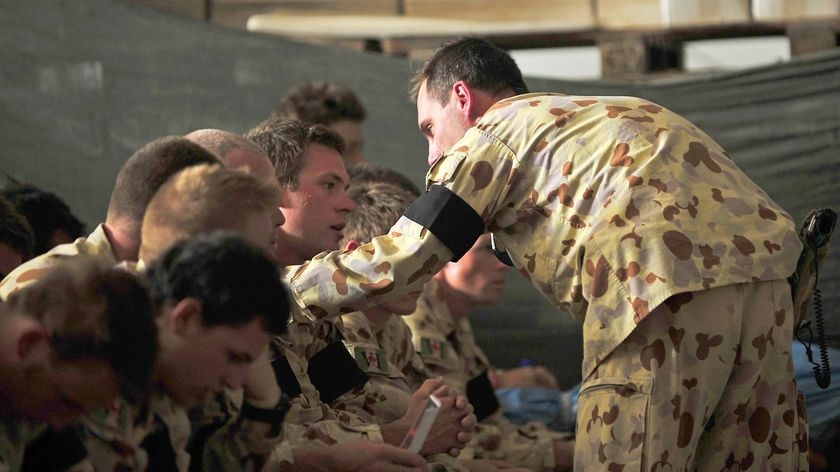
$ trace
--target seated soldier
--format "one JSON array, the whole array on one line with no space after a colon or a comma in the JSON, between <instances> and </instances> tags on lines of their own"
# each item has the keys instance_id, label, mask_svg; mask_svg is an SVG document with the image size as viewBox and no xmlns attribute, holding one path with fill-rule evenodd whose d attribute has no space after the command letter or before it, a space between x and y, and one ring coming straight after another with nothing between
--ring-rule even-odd
<instances>
[{"instance_id":1,"label":"seated soldier","mask_svg":"<svg viewBox=\"0 0 840 472\"><path fill-rule=\"evenodd\" d=\"M494 371L487 358L475 341L467 316L477 306L498 303L502 293L506 266L497 260L491 248L490 235L484 233L458 262L449 262L427 284L414 313L405 318L413 333L414 346L431 373L442 376L456 388L463 389L475 407L479 423L474 444L479 446L475 450L478 457L499 459L536 470L571 470L573 443L563 435L549 431L543 423L531 423L520 429L504 417L488 374ZM541 368L523 369L534 374L525 384L529 386L557 384L549 372ZM509 378L522 381L524 376L518 370ZM498 444L502 440L497 450L491 450L484 444Z\"/></svg>"},{"instance_id":2,"label":"seated soldier","mask_svg":"<svg viewBox=\"0 0 840 472\"><path fill-rule=\"evenodd\" d=\"M190 459L187 449L190 427L186 408L200 404L224 388L237 389L243 385L248 366L263 353L272 334L283 331L288 314L288 301L276 267L263 251L233 235L218 233L185 240L166 250L148 269L151 297L155 308L160 349L155 371L156 388L145 408L132 408L127 402L119 402L107 410L102 410L85 423L90 462L99 470L188 470ZM282 405L279 397L263 403L279 407L274 414L268 408L243 406L243 415L252 414L256 421L282 421ZM100 440L113 431L106 428L121 429L121 435L110 437L107 443Z\"/></svg>"},{"instance_id":3,"label":"seated soldier","mask_svg":"<svg viewBox=\"0 0 840 472\"><path fill-rule=\"evenodd\" d=\"M399 445L429 394L441 385L433 382L418 391L415 400L417 407L394 421L378 424L366 407L382 396L356 366L342 344L337 320L312 321L300 315L300 310L293 305L291 326L285 335L274 340L272 347L276 356L274 363L282 389L292 395L292 408L287 422L306 427L289 440L308 442L313 435L332 443L358 439L368 439ZM281 209L287 221L279 228L276 258L281 266L302 264L322 251L337 249L342 236L346 215L355 208L346 191L348 176L341 157L343 146L339 136L322 126L305 124L295 120L267 120L246 135L266 150L273 162L277 178L282 188ZM456 416L464 423L459 427L435 436L427 445L437 452L456 451L465 443L474 422L463 397L446 397L442 416ZM295 277L295 266L286 269L289 277Z\"/></svg>"},{"instance_id":4,"label":"seated soldier","mask_svg":"<svg viewBox=\"0 0 840 472\"><path fill-rule=\"evenodd\" d=\"M404 415L410 404L410 396L430 376L413 347L410 329L400 317L413 313L421 291L417 291L392 299L386 299L379 305L360 311L342 315L340 326L345 339L344 344L359 366L382 393L382 397L367 405L378 422L392 421ZM386 232L415 199L417 195L395 185L373 181L362 181L352 183L349 192L358 209L347 217L347 225L344 230L345 238L342 245L351 250L374 237ZM486 461L465 460L454 462L448 458L433 455L428 458L433 465L455 470L493 471L497 466Z\"/></svg>"},{"instance_id":5,"label":"seated soldier","mask_svg":"<svg viewBox=\"0 0 840 472\"><path fill-rule=\"evenodd\" d=\"M245 370L267 345L269 333L283 332L288 315L286 295L275 264L269 257L269 249L276 226L283 219L274 205L278 197L276 187L249 174L226 169L217 164L193 166L175 175L152 198L146 211L141 232L140 267L150 263L153 298L157 303L161 350L155 375L160 387L152 398L148 412L137 410L122 402L97 417L89 426L90 461L96 468L109 470L116 465L132 470L157 469L166 465L185 471L189 464L187 445L191 430L185 408L202 403L205 397L226 387L236 389L242 386ZM178 306L193 310L186 312L200 315L195 321L209 322L204 311L212 306L214 321L186 333L180 321ZM229 237L218 237L181 244L172 249L179 258L164 256L173 245L189 238L208 234L220 229L232 231L251 244ZM185 305L179 300L156 298L177 296L166 285L156 286L167 281L171 284L180 283L194 292L189 299L197 302ZM260 406L281 408L279 390L273 390L274 398L251 399ZM211 333L225 333L227 341L213 344ZM155 281L163 269L171 280ZM94 440L100 436L109 436L110 444ZM277 420L277 415L267 414L259 418ZM154 453L145 454L140 445ZM221 353L223 360L211 358Z\"/></svg>"},{"instance_id":6,"label":"seated soldier","mask_svg":"<svg viewBox=\"0 0 840 472\"><path fill-rule=\"evenodd\" d=\"M107 211L105 222L101 224L87 237L78 239L71 244L60 245L45 254L30 260L18 267L0 282L0 298L6 299L10 293L36 280L61 260L82 255L97 257L111 263L137 260L140 242L140 230L147 204L158 189L170 176L187 167L201 163L217 163L218 159L204 148L179 137L165 137L150 142L134 153L125 163L118 173Z\"/></svg>"},{"instance_id":7,"label":"seated soldier","mask_svg":"<svg viewBox=\"0 0 840 472\"><path fill-rule=\"evenodd\" d=\"M48 275L11 296L7 305L0 305L0 471L20 471L25 445L48 426L58 431L73 423L82 415L106 406L120 394L131 401L144 397L149 389L157 344L150 300L144 285L128 272L95 262L87 257L57 265Z\"/></svg>"}]
</instances>

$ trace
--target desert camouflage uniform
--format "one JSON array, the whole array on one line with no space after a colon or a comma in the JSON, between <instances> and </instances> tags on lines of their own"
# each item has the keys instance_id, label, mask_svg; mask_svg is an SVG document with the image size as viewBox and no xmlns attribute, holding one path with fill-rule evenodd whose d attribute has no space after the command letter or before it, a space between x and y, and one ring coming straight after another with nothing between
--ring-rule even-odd
<instances>
[{"instance_id":1,"label":"desert camouflage uniform","mask_svg":"<svg viewBox=\"0 0 840 472\"><path fill-rule=\"evenodd\" d=\"M313 322L301 315L293 305L288 333L271 341L272 356L285 359L302 393L290 397L291 405L285 416L280 436L271 441L270 426L253 421L243 422L237 420L227 425L227 429L212 435L203 451L202 464L205 470L219 471L234 470L256 471L261 470L296 470L293 452L295 448L317 445L323 446L356 439L365 439L382 442L381 430L378 425L347 412L333 409L321 401L319 392L310 381L307 372L308 362L306 356L312 356L325 345L330 331L331 323ZM203 423L213 423L213 412L205 412ZM236 417L236 415L221 413L222 417Z\"/></svg>"},{"instance_id":2,"label":"desert camouflage uniform","mask_svg":"<svg viewBox=\"0 0 840 472\"><path fill-rule=\"evenodd\" d=\"M24 287L36 281L51 269L67 258L83 255L93 256L114 264L117 262L110 244L106 236L103 225L101 223L92 233L85 238L78 238L73 243L63 244L56 247L45 253L26 262L11 272L0 283L0 299L6 300L11 293Z\"/></svg>"},{"instance_id":3,"label":"desert camouflage uniform","mask_svg":"<svg viewBox=\"0 0 840 472\"><path fill-rule=\"evenodd\" d=\"M583 321L584 351L579 428L594 414L586 408L587 389L599 385L596 369L625 361L613 353L649 314L670 299L682 300L694 293L730 285L774 283L793 273L801 247L790 217L737 168L722 148L687 120L647 100L629 97L585 97L550 94L526 94L497 102L429 171L430 190L446 189L468 204L508 250L516 267L554 304ZM397 296L415 289L452 257L453 252L426 228L403 216L388 234L354 251L319 255L303 272L314 272L293 287L313 318L379 303L379 295ZM760 434L740 438L739 450L757 450L754 465L763 468L768 456L794 464L788 468L806 467L803 422L797 418L796 398L791 395L759 405L749 401L752 392L728 388L728 376L694 379L701 385L724 390L723 398L682 405L679 412L648 411L645 415L674 420L658 430L674 439L682 434L685 446L668 450L674 468L692 467L695 461L715 470L724 467L728 460L697 444L721 437L757 415ZM778 346L789 355L792 306L789 293L781 298L775 317L781 323L745 345L733 338L721 343L754 361L763 361L761 346ZM663 404L655 378L671 379L667 372L648 370L643 362L639 372L626 372L614 383L625 386L601 391L619 409L640 378L654 385L651 404ZM704 418L732 403L740 404L734 420L704 431ZM609 468L614 458L599 454L586 467ZM752 318L747 306L731 315L743 319ZM768 424L780 425L770 440L763 430ZM579 441L577 454L586 455L586 441ZM641 444L650 442L654 431L645 431ZM644 346L626 346L638 357ZM707 333L698 333L703 342L717 338ZM601 444L599 452L609 450L608 444ZM756 316L774 317L771 311Z\"/></svg>"},{"instance_id":4,"label":"desert camouflage uniform","mask_svg":"<svg viewBox=\"0 0 840 472\"><path fill-rule=\"evenodd\" d=\"M18 421L2 419L0 423L0 472L17 472L21 470L26 446L29 442L33 440L45 429L45 425L33 425Z\"/></svg>"},{"instance_id":5,"label":"desert camouflage uniform","mask_svg":"<svg viewBox=\"0 0 840 472\"><path fill-rule=\"evenodd\" d=\"M370 383L376 385L386 398L374 406L377 423L387 423L403 417L408 407L412 393L427 378L425 368L413 348L410 329L399 316L392 315L382 327L378 329L361 311L342 315L342 331L346 348L354 357L360 368L370 376ZM426 457L431 471L465 471L465 467L446 454L435 454ZM405 373L420 384L411 387Z\"/></svg>"},{"instance_id":6,"label":"desert camouflage uniform","mask_svg":"<svg viewBox=\"0 0 840 472\"><path fill-rule=\"evenodd\" d=\"M484 381L484 386L491 387L487 375L492 369L490 362L476 342L468 319L454 320L440 292L443 288L435 278L427 284L417 304L415 312L404 318L413 335L413 344L429 371L434 375L443 376L447 384L464 392L468 392L467 386L471 380ZM544 424L535 422L519 427L506 418L496 402L485 406L474 405L480 421L473 440L464 452L482 459L501 460L534 470L553 470L555 466L554 442L568 439L567 435L550 432ZM488 394L495 395L491 389Z\"/></svg>"},{"instance_id":7,"label":"desert camouflage uniform","mask_svg":"<svg viewBox=\"0 0 840 472\"><path fill-rule=\"evenodd\" d=\"M328 405L321 400L321 394L312 383L308 374L309 362L330 343L340 341L338 334L340 330L337 324L341 320L312 320L304 316L300 308L292 304L291 309L291 316L287 332L272 341L272 347L275 357L285 357L289 364L301 391L299 395L292 397L292 407L287 416L286 423L308 426L317 426L326 437L336 441L356 439L370 439L382 442L381 431L374 421L372 413L364 408L366 392L365 388L355 388L342 395ZM355 407L344 408L348 404Z\"/></svg>"},{"instance_id":8,"label":"desert camouflage uniform","mask_svg":"<svg viewBox=\"0 0 840 472\"><path fill-rule=\"evenodd\" d=\"M160 434L168 440L177 470L188 471L190 459L187 449L191 430L190 421L186 409L174 403L170 397L160 390L156 390L150 396L145 405L133 405L122 397L118 398L107 409L97 410L83 420L81 429L83 440L88 451L88 456L85 462L94 470L105 472L115 471L143 471L149 468L149 458L146 450L140 446L151 434ZM81 470L88 470L83 463L75 468Z\"/></svg>"}]
</instances>

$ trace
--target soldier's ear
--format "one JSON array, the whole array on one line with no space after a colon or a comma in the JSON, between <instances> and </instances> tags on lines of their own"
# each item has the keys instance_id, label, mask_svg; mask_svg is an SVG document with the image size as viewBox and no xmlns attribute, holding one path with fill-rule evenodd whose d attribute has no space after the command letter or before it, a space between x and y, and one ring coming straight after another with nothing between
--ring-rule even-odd
<instances>
[{"instance_id":1,"label":"soldier's ear","mask_svg":"<svg viewBox=\"0 0 840 472\"><path fill-rule=\"evenodd\" d=\"M351 251L357 248L362 245L362 243L356 240L348 240L345 246L345 250Z\"/></svg>"},{"instance_id":2,"label":"soldier's ear","mask_svg":"<svg viewBox=\"0 0 840 472\"><path fill-rule=\"evenodd\" d=\"M451 99L455 100L455 104L457 111L469 119L473 115L474 99L473 89L464 81L456 81L452 87L452 95Z\"/></svg>"},{"instance_id":3,"label":"soldier's ear","mask_svg":"<svg viewBox=\"0 0 840 472\"><path fill-rule=\"evenodd\" d=\"M195 298L185 298L176 303L170 312L168 322L173 332L180 336L186 336L194 333L204 326L202 306L201 301Z\"/></svg>"},{"instance_id":4,"label":"soldier's ear","mask_svg":"<svg viewBox=\"0 0 840 472\"><path fill-rule=\"evenodd\" d=\"M47 357L50 349L47 335L44 327L37 322L23 324L16 333L15 353L17 360L24 361L33 361Z\"/></svg>"}]
</instances>

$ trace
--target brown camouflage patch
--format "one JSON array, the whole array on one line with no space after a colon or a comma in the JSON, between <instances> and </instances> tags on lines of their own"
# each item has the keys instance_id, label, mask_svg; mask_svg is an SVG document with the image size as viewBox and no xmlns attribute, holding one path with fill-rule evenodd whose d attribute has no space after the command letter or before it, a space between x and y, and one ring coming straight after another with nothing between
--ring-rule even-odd
<instances>
[{"instance_id":1,"label":"brown camouflage patch","mask_svg":"<svg viewBox=\"0 0 840 472\"><path fill-rule=\"evenodd\" d=\"M381 262L383 263L377 264L374 268L374 273L384 274L388 273L391 269L392 266L390 262L386 261Z\"/></svg>"},{"instance_id":2,"label":"brown camouflage patch","mask_svg":"<svg viewBox=\"0 0 840 472\"><path fill-rule=\"evenodd\" d=\"M702 163L713 173L720 173L721 169L717 163L711 158L708 148L702 143L694 141L696 142L690 142L688 151L683 156L686 161L696 168Z\"/></svg>"},{"instance_id":3,"label":"brown camouflage patch","mask_svg":"<svg viewBox=\"0 0 840 472\"><path fill-rule=\"evenodd\" d=\"M631 120L642 123L652 123L655 121L652 117L646 116L637 117L629 116L623 116L622 119L626 119Z\"/></svg>"},{"instance_id":4,"label":"brown camouflage patch","mask_svg":"<svg viewBox=\"0 0 840 472\"><path fill-rule=\"evenodd\" d=\"M772 221L776 221L778 217L776 212L772 210L761 204L758 204L759 208L758 215L763 219Z\"/></svg>"},{"instance_id":5,"label":"brown camouflage patch","mask_svg":"<svg viewBox=\"0 0 840 472\"><path fill-rule=\"evenodd\" d=\"M685 330L681 328L676 328L672 326L668 330L668 337L671 338L671 342L674 346L674 350L679 353L682 346L682 341L685 336Z\"/></svg>"},{"instance_id":6,"label":"brown camouflage patch","mask_svg":"<svg viewBox=\"0 0 840 472\"><path fill-rule=\"evenodd\" d=\"M628 154L630 149L629 144L625 143L619 143L615 148L613 152L612 156L610 160L610 165L613 167L627 167L631 166L634 162L634 158Z\"/></svg>"},{"instance_id":7,"label":"brown camouflage patch","mask_svg":"<svg viewBox=\"0 0 840 472\"><path fill-rule=\"evenodd\" d=\"M487 187L491 182L493 175L493 168L487 161L478 161L473 166L470 172L470 176L473 178L474 182L473 192L481 190Z\"/></svg>"},{"instance_id":8,"label":"brown camouflage patch","mask_svg":"<svg viewBox=\"0 0 840 472\"><path fill-rule=\"evenodd\" d=\"M697 360L703 360L708 357L711 347L715 347L719 345L723 342L723 337L720 335L709 336L709 334L703 333L698 333L695 337L698 343L696 354Z\"/></svg>"},{"instance_id":9,"label":"brown camouflage patch","mask_svg":"<svg viewBox=\"0 0 840 472\"><path fill-rule=\"evenodd\" d=\"M607 106L604 108L608 111L607 116L612 119L618 117L621 113L632 110L630 108L622 106L614 106L610 105L612 106Z\"/></svg>"},{"instance_id":10,"label":"brown camouflage patch","mask_svg":"<svg viewBox=\"0 0 840 472\"><path fill-rule=\"evenodd\" d=\"M766 239L763 243L764 247L767 249L768 253L772 254L777 251L778 251L782 250L781 245L774 243Z\"/></svg>"},{"instance_id":11,"label":"brown camouflage patch","mask_svg":"<svg viewBox=\"0 0 840 472\"><path fill-rule=\"evenodd\" d=\"M652 104L647 104L643 105L640 105L638 108L654 114L658 113L662 111L662 107Z\"/></svg>"},{"instance_id":12,"label":"brown camouflage patch","mask_svg":"<svg viewBox=\"0 0 840 472\"><path fill-rule=\"evenodd\" d=\"M346 295L348 292L347 277L346 273L338 271L334 271L332 275L332 280L335 284L337 292L342 295Z\"/></svg>"},{"instance_id":13,"label":"brown camouflage patch","mask_svg":"<svg viewBox=\"0 0 840 472\"><path fill-rule=\"evenodd\" d=\"M765 407L758 407L749 418L749 430L753 441L761 443L765 442L769 436L771 420L770 414Z\"/></svg>"},{"instance_id":14,"label":"brown camouflage patch","mask_svg":"<svg viewBox=\"0 0 840 472\"><path fill-rule=\"evenodd\" d=\"M367 298L371 298L391 292L394 288L393 280L387 279L383 279L377 282L368 284L369 283L360 283L359 285L361 289L365 292Z\"/></svg>"},{"instance_id":15,"label":"brown camouflage patch","mask_svg":"<svg viewBox=\"0 0 840 472\"><path fill-rule=\"evenodd\" d=\"M608 281L610 273L610 269L609 265L604 257L600 256L596 264L593 264L591 259L587 260L586 265L586 271L592 279L590 290L593 298L598 298L604 295L607 291L609 285Z\"/></svg>"},{"instance_id":16,"label":"brown camouflage patch","mask_svg":"<svg viewBox=\"0 0 840 472\"><path fill-rule=\"evenodd\" d=\"M694 297L693 293L689 292L686 292L674 295L665 300L665 304L673 314L679 312L680 308L684 305L690 302Z\"/></svg>"},{"instance_id":17,"label":"brown camouflage patch","mask_svg":"<svg viewBox=\"0 0 840 472\"><path fill-rule=\"evenodd\" d=\"M555 121L555 126L559 128L564 127L567 123L576 113L576 111L566 111L561 108L555 108L550 110L550 113L556 116Z\"/></svg>"},{"instance_id":18,"label":"brown camouflage patch","mask_svg":"<svg viewBox=\"0 0 840 472\"><path fill-rule=\"evenodd\" d=\"M693 246L691 240L682 233L675 230L671 230L664 232L662 238L665 245L671 252L674 256L683 261L688 260L691 256Z\"/></svg>"},{"instance_id":19,"label":"brown camouflage patch","mask_svg":"<svg viewBox=\"0 0 840 472\"><path fill-rule=\"evenodd\" d=\"M656 360L660 367L665 360L665 350L664 341L658 339L643 348L640 354L640 360L642 365L646 370L651 371L653 370L652 362Z\"/></svg>"},{"instance_id":20,"label":"brown camouflage patch","mask_svg":"<svg viewBox=\"0 0 840 472\"><path fill-rule=\"evenodd\" d=\"M698 248L703 258L703 265L707 270L716 265L720 265L720 257L714 253L710 245L702 244L698 246Z\"/></svg>"},{"instance_id":21,"label":"brown camouflage patch","mask_svg":"<svg viewBox=\"0 0 840 472\"><path fill-rule=\"evenodd\" d=\"M591 99L583 99L579 100L573 100L572 102L576 104L581 107L586 107L591 105L597 103L597 100Z\"/></svg>"},{"instance_id":22,"label":"brown camouflage patch","mask_svg":"<svg viewBox=\"0 0 840 472\"><path fill-rule=\"evenodd\" d=\"M618 215L614 215L612 219L610 220L610 224L612 224L620 228L625 226L626 222Z\"/></svg>"},{"instance_id":23,"label":"brown camouflage patch","mask_svg":"<svg viewBox=\"0 0 840 472\"><path fill-rule=\"evenodd\" d=\"M748 256L754 253L756 249L752 242L743 236L737 234L733 236L732 242L742 255Z\"/></svg>"},{"instance_id":24,"label":"brown camouflage patch","mask_svg":"<svg viewBox=\"0 0 840 472\"><path fill-rule=\"evenodd\" d=\"M633 241L635 247L641 248L642 242L642 237L636 234L636 229L634 228L630 232L623 235L620 240L622 241L629 240Z\"/></svg>"},{"instance_id":25,"label":"brown camouflage patch","mask_svg":"<svg viewBox=\"0 0 840 472\"><path fill-rule=\"evenodd\" d=\"M648 182L648 185L655 188L657 191L657 193L662 193L662 192L666 193L668 192L667 185L662 180L654 178L650 178Z\"/></svg>"},{"instance_id":26,"label":"brown camouflage patch","mask_svg":"<svg viewBox=\"0 0 840 472\"><path fill-rule=\"evenodd\" d=\"M572 173L573 165L572 161L568 161L563 164L561 174L563 177L568 176Z\"/></svg>"}]
</instances>

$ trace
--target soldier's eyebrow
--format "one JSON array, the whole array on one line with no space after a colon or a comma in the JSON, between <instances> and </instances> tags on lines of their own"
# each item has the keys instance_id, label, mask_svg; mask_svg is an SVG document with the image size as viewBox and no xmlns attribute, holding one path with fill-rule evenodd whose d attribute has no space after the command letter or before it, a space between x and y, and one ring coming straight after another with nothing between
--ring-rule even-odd
<instances>
[{"instance_id":1,"label":"soldier's eyebrow","mask_svg":"<svg viewBox=\"0 0 840 472\"><path fill-rule=\"evenodd\" d=\"M249 353L242 351L239 352L231 350L227 350L227 357L230 362L247 364L252 363L254 359Z\"/></svg>"}]
</instances>

